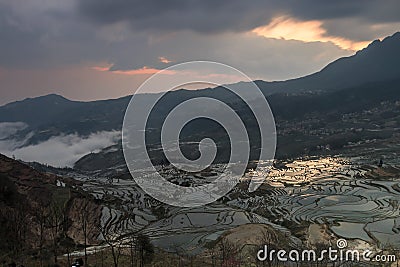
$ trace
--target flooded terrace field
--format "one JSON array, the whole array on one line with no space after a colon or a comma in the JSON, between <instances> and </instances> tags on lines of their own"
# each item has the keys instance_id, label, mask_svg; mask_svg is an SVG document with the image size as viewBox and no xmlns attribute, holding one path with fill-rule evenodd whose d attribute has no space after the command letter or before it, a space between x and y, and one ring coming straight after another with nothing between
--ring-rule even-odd
<instances>
[{"instance_id":1,"label":"flooded terrace field","mask_svg":"<svg viewBox=\"0 0 400 267\"><path fill-rule=\"evenodd\" d=\"M296 223L306 222L318 224L327 224L331 232L337 236L349 239L359 239L381 246L391 245L400 248L400 214L399 210L400 198L400 169L393 165L385 165L381 167L365 164L366 159L354 158L342 158L338 157L303 160L298 160L285 164L279 168L274 168L267 177L266 184L262 188L263 192L247 198L230 200L229 204L248 210L256 211L270 217L276 222L283 221L290 221Z\"/></svg>"},{"instance_id":2,"label":"flooded terrace field","mask_svg":"<svg viewBox=\"0 0 400 267\"><path fill-rule=\"evenodd\" d=\"M259 175L260 181L266 178L262 186L255 193L248 193L247 187L237 186L229 194L218 201L207 206L196 208L180 208L168 206L158 202L147 195L128 176L110 179L98 177L94 179L79 174L75 177L83 182L83 188L97 198L108 204L103 208L102 225L119 233L126 232L144 233L150 236L156 245L170 251L181 249L193 253L201 252L206 244L217 239L227 231L244 224L266 224L289 237L292 244L299 246L309 238L310 229L306 229L306 234L300 238L290 226L297 225L315 225L326 226L329 237L344 238L351 240L360 240L375 247L393 246L400 249L400 181L399 177L400 169L391 160L390 164L384 163L382 167L378 167L375 162L367 158L353 157L323 157L319 158L300 159L276 164L268 175L261 173L248 173L244 179ZM215 174L219 172L221 166L216 166Z\"/></svg>"}]
</instances>

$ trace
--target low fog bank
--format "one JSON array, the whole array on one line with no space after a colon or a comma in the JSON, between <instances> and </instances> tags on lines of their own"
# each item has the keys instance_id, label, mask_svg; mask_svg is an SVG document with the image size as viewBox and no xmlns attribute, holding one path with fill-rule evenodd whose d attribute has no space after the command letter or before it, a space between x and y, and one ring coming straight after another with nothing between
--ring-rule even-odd
<instances>
[{"instance_id":1,"label":"low fog bank","mask_svg":"<svg viewBox=\"0 0 400 267\"><path fill-rule=\"evenodd\" d=\"M76 161L85 155L92 152L97 152L106 147L116 144L121 137L121 131L104 131L93 133L88 136L79 136L78 134L74 134L55 136L39 144L24 146L22 144L28 140L17 140L12 136L17 132L26 128L28 126L24 123L18 122L6 123L0 123L0 153L4 154L10 157L14 157L21 160L29 162L33 161L38 162L56 167L72 167ZM30 133L25 139L29 139Z\"/></svg>"}]
</instances>

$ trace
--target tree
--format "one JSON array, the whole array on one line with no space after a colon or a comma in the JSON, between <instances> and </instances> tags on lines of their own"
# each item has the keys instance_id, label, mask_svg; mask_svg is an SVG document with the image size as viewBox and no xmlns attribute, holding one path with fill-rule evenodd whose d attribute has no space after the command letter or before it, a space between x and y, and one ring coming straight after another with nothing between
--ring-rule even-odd
<instances>
[{"instance_id":1,"label":"tree","mask_svg":"<svg viewBox=\"0 0 400 267\"><path fill-rule=\"evenodd\" d=\"M64 210L61 206L54 202L52 202L49 209L49 214L47 218L47 225L50 231L50 236L52 241L54 262L56 265L58 261L57 254L58 256L58 251L60 239L60 235L63 230L64 216Z\"/></svg>"},{"instance_id":2,"label":"tree","mask_svg":"<svg viewBox=\"0 0 400 267\"><path fill-rule=\"evenodd\" d=\"M84 250L85 266L88 266L88 260L87 247L88 237L88 233L89 221L88 223L89 217L89 207L88 209L89 201L86 199L82 199L83 202L82 207L82 211L80 214L80 216L81 228L84 240Z\"/></svg>"},{"instance_id":3,"label":"tree","mask_svg":"<svg viewBox=\"0 0 400 267\"><path fill-rule=\"evenodd\" d=\"M130 262L130 266L133 267L135 266L135 249L136 237L136 233L132 232L128 235L129 241L129 246Z\"/></svg>"},{"instance_id":4,"label":"tree","mask_svg":"<svg viewBox=\"0 0 400 267\"><path fill-rule=\"evenodd\" d=\"M63 233L62 237L60 241L60 246L64 248L67 255L67 260L68 266L70 266L72 265L71 252L71 247L72 249L75 245L75 242L70 238L67 236L65 231L63 231ZM66 229L65 227L64 229Z\"/></svg>"},{"instance_id":5,"label":"tree","mask_svg":"<svg viewBox=\"0 0 400 267\"><path fill-rule=\"evenodd\" d=\"M238 266L238 263L236 259L238 254L240 250L237 244L234 243L230 241L226 238L221 238L220 242L218 244L221 254L221 266Z\"/></svg>"},{"instance_id":6,"label":"tree","mask_svg":"<svg viewBox=\"0 0 400 267\"><path fill-rule=\"evenodd\" d=\"M109 222L99 227L99 230L106 244L110 247L113 259L114 267L118 267L119 261L119 259L121 255L123 247L123 235L118 233L118 222L113 222L111 219Z\"/></svg>"},{"instance_id":7,"label":"tree","mask_svg":"<svg viewBox=\"0 0 400 267\"><path fill-rule=\"evenodd\" d=\"M106 242L109 246L111 249L114 265L114 267L118 267L119 262L119 258L120 258L123 246L122 239L121 241L120 236L116 238L115 239L109 236L104 238Z\"/></svg>"},{"instance_id":8,"label":"tree","mask_svg":"<svg viewBox=\"0 0 400 267\"><path fill-rule=\"evenodd\" d=\"M173 243L170 249L173 253L173 254L177 256L178 264L177 266L182 267L180 266L185 266L184 259L185 255L186 257L186 253L185 249L178 244Z\"/></svg>"},{"instance_id":9,"label":"tree","mask_svg":"<svg viewBox=\"0 0 400 267\"><path fill-rule=\"evenodd\" d=\"M37 223L38 231L38 242L39 254L40 266L43 267L43 251L45 240L46 221L47 219L48 214L48 210L46 206L41 205L39 206L38 206L34 213L35 222Z\"/></svg>"},{"instance_id":10,"label":"tree","mask_svg":"<svg viewBox=\"0 0 400 267\"><path fill-rule=\"evenodd\" d=\"M149 263L153 260L154 254L154 247L151 243L149 237L143 234L139 234L137 237L136 244L136 250L138 251L139 263L139 267L143 267L145 263Z\"/></svg>"},{"instance_id":11,"label":"tree","mask_svg":"<svg viewBox=\"0 0 400 267\"><path fill-rule=\"evenodd\" d=\"M1 254L5 254L10 256L14 259L18 258L23 258L24 252L28 247L27 241L28 229L28 212L25 205L18 205L13 208L4 208L0 209L0 229L7 229L7 231L1 231L0 236L0 250Z\"/></svg>"}]
</instances>

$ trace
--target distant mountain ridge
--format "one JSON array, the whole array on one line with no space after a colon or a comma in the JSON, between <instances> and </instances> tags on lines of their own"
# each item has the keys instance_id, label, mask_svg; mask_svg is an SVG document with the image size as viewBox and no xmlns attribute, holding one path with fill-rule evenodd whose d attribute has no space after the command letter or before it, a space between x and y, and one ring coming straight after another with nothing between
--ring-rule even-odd
<instances>
[{"instance_id":1,"label":"distant mountain ridge","mask_svg":"<svg viewBox=\"0 0 400 267\"><path fill-rule=\"evenodd\" d=\"M348 87L352 87L371 82L390 80L400 77L400 32L397 32L391 36L385 38L381 41L376 39L365 48L359 51L354 55L347 57L343 57L336 60L329 64L320 71L303 77L284 81L270 82L260 81L256 81L257 85L263 90L265 94L271 94L281 92L297 92L302 91L329 90L342 89Z\"/></svg>"},{"instance_id":2,"label":"distant mountain ridge","mask_svg":"<svg viewBox=\"0 0 400 267\"><path fill-rule=\"evenodd\" d=\"M16 102L0 107L0 122L23 122L30 126L21 131L14 138L23 139L28 133L35 132L28 144L35 144L48 139L53 136L71 134L76 133L80 135L88 135L95 132L104 131L109 131L120 128L122 124L123 115L131 97L128 96L117 99L93 101L89 102L72 101L58 95L53 94L35 98L31 98Z\"/></svg>"},{"instance_id":3,"label":"distant mountain ridge","mask_svg":"<svg viewBox=\"0 0 400 267\"><path fill-rule=\"evenodd\" d=\"M30 98L0 106L0 127L2 122L23 122L28 126L9 137L18 140L26 140L28 135L28 141L23 143L23 147L45 141L55 136L74 134L81 136L88 136L93 133L104 131L121 130L125 110L130 100L131 96L122 97L117 99L103 100L87 102L72 101L58 95L53 94L34 98ZM380 41L378 40L372 42L368 47L358 52L353 56L341 58L329 64L319 72L299 78L285 81L267 82L259 80L255 82L269 99L271 105L279 116L288 113L281 104L285 102L280 95L284 96L285 94L326 93L355 88L359 88L365 85L371 90L369 84L395 81L396 85L400 74L400 31ZM200 96L217 98L229 103L235 103L236 99L223 87L195 90L179 90L170 92L166 95L165 106L160 109L164 112L169 108L187 99ZM241 82L230 86L240 90L246 90L247 83ZM149 95L144 94L140 96L145 102ZM155 120L162 120L163 116L159 115ZM270 101L278 101L277 104Z\"/></svg>"},{"instance_id":4,"label":"distant mountain ridge","mask_svg":"<svg viewBox=\"0 0 400 267\"><path fill-rule=\"evenodd\" d=\"M305 152L327 144L332 145L331 150L339 151L350 142L356 143L360 141L371 140L383 140L391 137L393 133L399 130L392 125L399 125L400 119L400 78L383 82L373 82L354 87L320 93L309 93L295 95L289 94L275 94L267 97L274 115L278 132L277 147L275 158L282 159L301 156ZM109 170L119 168L125 164L121 143L107 148L97 153L90 153L83 157L75 163L74 168L87 171ZM182 134L181 138L188 138L192 141L199 141L197 134L203 134L217 142L219 149L226 146L220 136L221 131L209 125L198 129L192 129L188 135ZM247 127L251 147L257 148L257 125L250 122ZM248 122L252 120L249 112L241 110L241 106L236 106L243 121ZM162 155L155 153L149 153L155 164L162 159ZM196 151L196 145L191 146L181 145L182 150ZM250 154L251 159L257 158L257 154ZM217 156L216 160L222 159ZM334 132L338 132L337 136Z\"/></svg>"}]
</instances>

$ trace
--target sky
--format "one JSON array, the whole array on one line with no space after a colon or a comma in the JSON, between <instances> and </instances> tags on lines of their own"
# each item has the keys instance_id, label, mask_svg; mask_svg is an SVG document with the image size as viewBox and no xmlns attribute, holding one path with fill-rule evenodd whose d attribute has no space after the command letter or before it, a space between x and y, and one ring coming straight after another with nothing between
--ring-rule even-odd
<instances>
[{"instance_id":1,"label":"sky","mask_svg":"<svg viewBox=\"0 0 400 267\"><path fill-rule=\"evenodd\" d=\"M369 0L320 0L254 1L232 0L187 0L183 1L169 0L160 1L152 0L143 1L133 0L0 0L0 105L25 98L54 93L76 100L89 100L115 98L134 93L140 84L159 70L177 63L196 60L210 60L230 65L242 71L253 79L282 80L303 76L319 70L332 61L343 56L348 56L365 47L372 41L392 34L400 29L400 5L398 0L375 1ZM153 91L163 91L161 87Z\"/></svg>"}]
</instances>

